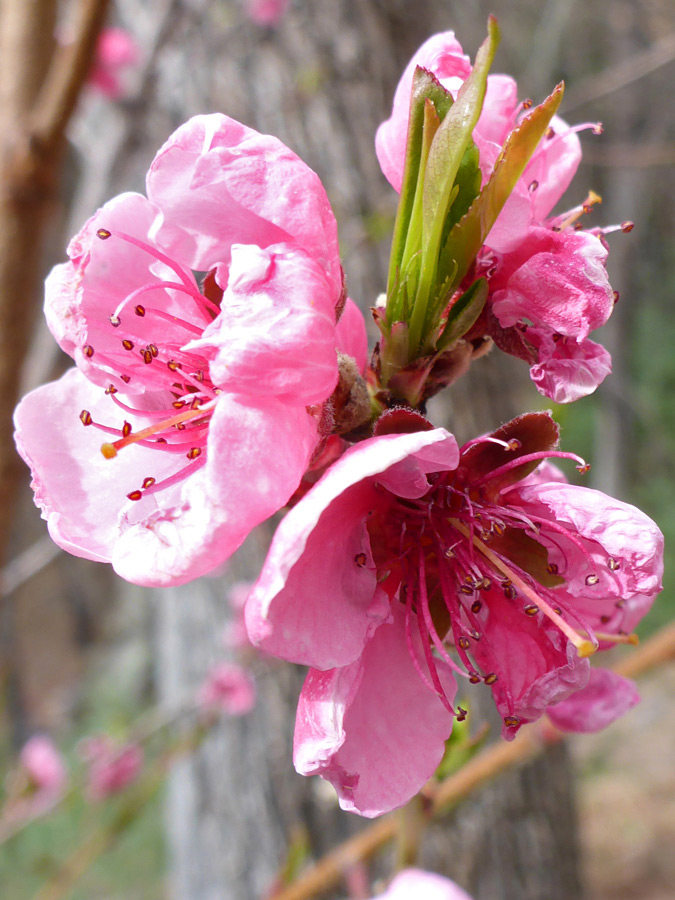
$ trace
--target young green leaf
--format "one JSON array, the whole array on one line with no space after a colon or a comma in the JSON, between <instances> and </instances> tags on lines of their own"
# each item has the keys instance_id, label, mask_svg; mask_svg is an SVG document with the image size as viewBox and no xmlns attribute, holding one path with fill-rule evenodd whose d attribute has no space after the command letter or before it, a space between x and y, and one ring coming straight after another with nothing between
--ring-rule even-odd
<instances>
[{"instance_id":1,"label":"young green leaf","mask_svg":"<svg viewBox=\"0 0 675 900\"><path fill-rule=\"evenodd\" d=\"M486 278L479 278L468 289L453 305L450 310L445 325L436 345L438 351L445 350L466 334L476 321L481 313L486 301L488 293L488 284Z\"/></svg>"}]
</instances>

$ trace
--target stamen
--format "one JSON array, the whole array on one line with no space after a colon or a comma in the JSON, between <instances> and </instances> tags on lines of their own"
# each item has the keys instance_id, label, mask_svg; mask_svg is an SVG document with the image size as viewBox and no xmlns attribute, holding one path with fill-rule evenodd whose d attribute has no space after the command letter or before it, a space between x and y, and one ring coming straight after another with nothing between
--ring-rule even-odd
<instances>
[{"instance_id":1,"label":"stamen","mask_svg":"<svg viewBox=\"0 0 675 900\"><path fill-rule=\"evenodd\" d=\"M206 411L211 411L205 406L195 410L191 409L135 433L131 433L131 427L129 424L129 432L123 433L123 439L110 443L105 443L101 445L101 451L104 457L108 459L114 458L119 450L128 445L137 442L167 429L174 425L179 425L189 420L204 416Z\"/></svg>"},{"instance_id":2,"label":"stamen","mask_svg":"<svg viewBox=\"0 0 675 900\"><path fill-rule=\"evenodd\" d=\"M543 597L538 596L536 592L508 566L486 545L477 537L471 534L470 530L459 520L451 519L450 523L461 533L471 540L476 548L500 571L560 629L576 648L579 657L585 658L591 655L596 651L597 647L593 641L581 637L546 601Z\"/></svg>"}]
</instances>

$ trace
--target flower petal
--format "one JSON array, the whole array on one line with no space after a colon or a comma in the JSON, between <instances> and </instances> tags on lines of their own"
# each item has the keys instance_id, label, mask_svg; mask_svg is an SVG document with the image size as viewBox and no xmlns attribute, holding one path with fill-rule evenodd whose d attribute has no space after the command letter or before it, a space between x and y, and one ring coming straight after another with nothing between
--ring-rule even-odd
<instances>
[{"instance_id":1,"label":"flower petal","mask_svg":"<svg viewBox=\"0 0 675 900\"><path fill-rule=\"evenodd\" d=\"M641 700L634 682L607 669L593 668L587 686L565 700L550 707L547 711L552 723L562 731L590 733L599 731L607 727L632 708Z\"/></svg>"},{"instance_id":2,"label":"flower petal","mask_svg":"<svg viewBox=\"0 0 675 900\"><path fill-rule=\"evenodd\" d=\"M403 608L396 604L392 623L381 625L366 646L362 656L351 665L324 672L310 669L299 701L294 744L294 760L297 771L304 775L319 774L334 785L342 808L369 817L376 816L402 805L421 789L440 763L453 720L437 696L424 684L415 668L406 643ZM457 685L440 664L439 671L449 702L453 701ZM418 635L412 635L416 650L422 658L421 642Z\"/></svg>"}]
</instances>

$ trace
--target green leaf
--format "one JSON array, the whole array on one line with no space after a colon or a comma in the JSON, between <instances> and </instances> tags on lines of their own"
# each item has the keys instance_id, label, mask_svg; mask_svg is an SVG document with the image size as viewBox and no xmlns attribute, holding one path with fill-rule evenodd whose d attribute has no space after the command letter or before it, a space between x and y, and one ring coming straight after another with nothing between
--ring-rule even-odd
<instances>
[{"instance_id":1,"label":"green leaf","mask_svg":"<svg viewBox=\"0 0 675 900\"><path fill-rule=\"evenodd\" d=\"M460 282L472 263L545 132L562 99L564 87L561 83L546 100L525 117L509 135L496 162L490 178L463 218L454 226L442 251L439 265L450 267L454 261L457 265L456 284Z\"/></svg>"},{"instance_id":2,"label":"green leaf","mask_svg":"<svg viewBox=\"0 0 675 900\"><path fill-rule=\"evenodd\" d=\"M428 118L427 101L432 101L439 125L454 102L451 95L438 81L432 73L418 66L415 70L413 79L404 168L401 191L397 212L391 251L387 294L391 293L397 280L397 273L401 265L405 248L409 244L408 231L418 186L423 151L425 118ZM427 137L429 147L431 142L431 137ZM396 320L388 316L390 323Z\"/></svg>"},{"instance_id":3,"label":"green leaf","mask_svg":"<svg viewBox=\"0 0 675 900\"><path fill-rule=\"evenodd\" d=\"M436 345L438 351L445 350L469 331L478 318L485 304L488 293L488 284L486 278L480 278L474 282L464 294L454 303L449 312L445 325Z\"/></svg>"},{"instance_id":4,"label":"green leaf","mask_svg":"<svg viewBox=\"0 0 675 900\"><path fill-rule=\"evenodd\" d=\"M487 77L499 40L499 34L496 20L491 16L488 22L488 36L479 49L472 72L461 88L456 101L444 119L434 139L428 159L424 189L424 241L431 255L436 256L448 208L448 200L461 163L481 113L487 82Z\"/></svg>"}]
</instances>

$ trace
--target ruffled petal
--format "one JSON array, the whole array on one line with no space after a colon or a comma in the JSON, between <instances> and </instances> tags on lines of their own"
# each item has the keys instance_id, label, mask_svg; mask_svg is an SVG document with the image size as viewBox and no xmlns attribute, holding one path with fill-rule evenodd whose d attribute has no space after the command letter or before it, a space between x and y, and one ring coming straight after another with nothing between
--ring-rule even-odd
<instances>
[{"instance_id":1,"label":"ruffled petal","mask_svg":"<svg viewBox=\"0 0 675 900\"><path fill-rule=\"evenodd\" d=\"M316 427L313 419L302 409L268 399L222 394L210 420L206 452L207 464L181 482L179 499L140 517L135 511L143 502L134 505L133 518L123 517L121 535L114 548L112 562L116 571L129 581L150 586L164 586L182 584L204 574L226 560L241 544L252 529L284 505L297 488L316 443Z\"/></svg>"},{"instance_id":2,"label":"ruffled petal","mask_svg":"<svg viewBox=\"0 0 675 900\"><path fill-rule=\"evenodd\" d=\"M288 404L304 406L323 402L333 392L338 380L335 314L332 292L321 267L298 247L279 245L263 249L256 246L235 244L232 248L232 260L227 288L223 296L220 315L205 330L202 336L188 343L183 349L200 353L209 360L210 377L219 387L253 395L274 396Z\"/></svg>"},{"instance_id":3,"label":"ruffled petal","mask_svg":"<svg viewBox=\"0 0 675 900\"><path fill-rule=\"evenodd\" d=\"M263 247L276 243L295 242L322 266L332 286L336 303L341 294L342 282L336 223L325 191L318 176L277 138L259 133L224 115L195 116L174 132L155 157L147 176L147 196L162 210L163 216L155 235L159 243L196 270L206 271L228 259L232 243L253 244Z\"/></svg>"},{"instance_id":4,"label":"ruffled petal","mask_svg":"<svg viewBox=\"0 0 675 900\"><path fill-rule=\"evenodd\" d=\"M562 731L590 733L599 731L607 727L635 706L641 700L634 682L607 669L593 668L587 686L567 699L551 707L547 712L553 724Z\"/></svg>"},{"instance_id":5,"label":"ruffled petal","mask_svg":"<svg viewBox=\"0 0 675 900\"><path fill-rule=\"evenodd\" d=\"M455 883L440 875L416 869L405 869L397 874L390 884L386 892L377 896L372 900L472 900L472 898Z\"/></svg>"},{"instance_id":6,"label":"ruffled petal","mask_svg":"<svg viewBox=\"0 0 675 900\"><path fill-rule=\"evenodd\" d=\"M406 643L403 608L396 604L392 623L381 625L366 646L362 656L351 665L325 672L310 670L299 701L294 742L294 760L297 771L304 775L319 774L334 785L343 809L374 817L402 805L418 792L440 763L453 721L437 695L427 688L415 668ZM452 703L457 685L440 665L439 671L448 700ZM416 652L422 657L421 640L413 635Z\"/></svg>"},{"instance_id":7,"label":"ruffled petal","mask_svg":"<svg viewBox=\"0 0 675 900\"><path fill-rule=\"evenodd\" d=\"M247 601L246 620L251 640L273 655L323 670L345 665L357 659L371 634L389 616L388 601L376 589L376 578L366 526L368 514L388 502L386 494L375 489L375 480L402 496L420 496L429 488L425 473L443 468L440 459L445 459L449 468L455 467L459 451L453 437L442 429L424 432L375 438L362 442L343 455L285 517L276 532L260 576Z\"/></svg>"}]
</instances>

